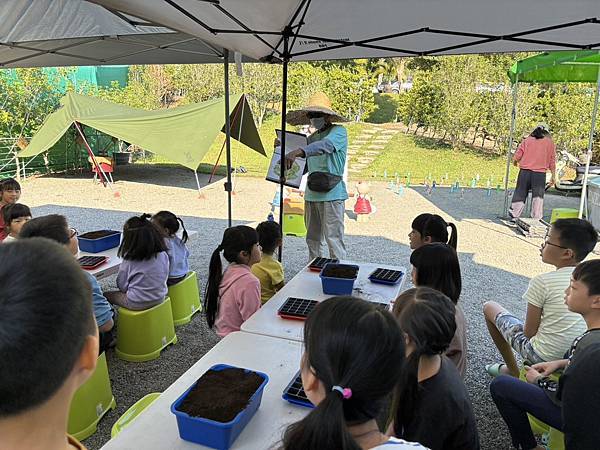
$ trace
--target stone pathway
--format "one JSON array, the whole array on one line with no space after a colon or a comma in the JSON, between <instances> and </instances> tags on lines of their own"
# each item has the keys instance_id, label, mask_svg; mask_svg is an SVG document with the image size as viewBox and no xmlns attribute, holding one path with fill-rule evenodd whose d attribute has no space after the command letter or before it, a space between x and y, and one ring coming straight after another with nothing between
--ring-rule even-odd
<instances>
[{"instance_id":1,"label":"stone pathway","mask_svg":"<svg viewBox=\"0 0 600 450\"><path fill-rule=\"evenodd\" d=\"M377 124L373 124L368 128L362 130L361 134L356 137L348 148L348 153L350 157L349 164L349 173L355 174L359 173L370 166L385 147L400 130L387 128L383 125Z\"/></svg>"}]
</instances>

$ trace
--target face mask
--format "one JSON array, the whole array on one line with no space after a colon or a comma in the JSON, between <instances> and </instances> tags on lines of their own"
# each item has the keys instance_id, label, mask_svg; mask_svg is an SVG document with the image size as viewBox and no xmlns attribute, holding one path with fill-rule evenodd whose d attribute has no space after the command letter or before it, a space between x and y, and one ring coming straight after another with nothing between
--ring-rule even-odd
<instances>
[{"instance_id":1,"label":"face mask","mask_svg":"<svg viewBox=\"0 0 600 450\"><path fill-rule=\"evenodd\" d=\"M312 127L318 130L322 129L325 125L325 118L323 117L319 117L315 118L312 118L310 119L310 123Z\"/></svg>"}]
</instances>

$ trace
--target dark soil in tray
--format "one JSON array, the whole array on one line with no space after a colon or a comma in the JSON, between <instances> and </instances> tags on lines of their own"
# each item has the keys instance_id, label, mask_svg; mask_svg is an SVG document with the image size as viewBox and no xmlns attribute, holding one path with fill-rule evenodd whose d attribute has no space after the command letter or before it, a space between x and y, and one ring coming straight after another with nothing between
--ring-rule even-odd
<instances>
[{"instance_id":1,"label":"dark soil in tray","mask_svg":"<svg viewBox=\"0 0 600 450\"><path fill-rule=\"evenodd\" d=\"M329 266L324 269L321 276L328 277L348 279L352 279L356 278L358 270L356 268L347 266L332 266L334 267Z\"/></svg>"},{"instance_id":2,"label":"dark soil in tray","mask_svg":"<svg viewBox=\"0 0 600 450\"><path fill-rule=\"evenodd\" d=\"M101 230L99 231L94 231L85 233L79 236L79 238L89 239L91 240L103 238L118 233L117 231L105 230Z\"/></svg>"},{"instance_id":3,"label":"dark soil in tray","mask_svg":"<svg viewBox=\"0 0 600 450\"><path fill-rule=\"evenodd\" d=\"M177 410L187 413L189 416L204 418L219 422L226 423L234 419L238 413L246 408L252 396L263 382L263 378L253 372L247 372L243 369L235 368L227 368L219 371L210 370L200 377L196 385L188 394Z\"/></svg>"}]
</instances>

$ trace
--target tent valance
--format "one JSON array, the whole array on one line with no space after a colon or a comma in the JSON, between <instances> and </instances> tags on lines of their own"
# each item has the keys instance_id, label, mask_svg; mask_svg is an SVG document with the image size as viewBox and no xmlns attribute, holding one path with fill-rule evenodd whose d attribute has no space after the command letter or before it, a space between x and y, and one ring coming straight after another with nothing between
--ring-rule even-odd
<instances>
[{"instance_id":1,"label":"tent valance","mask_svg":"<svg viewBox=\"0 0 600 450\"><path fill-rule=\"evenodd\" d=\"M197 168L223 126L225 110L223 98L208 101L165 110L151 111L142 110L75 93L69 93L60 101L60 107L48 117L25 149L19 153L17 157L31 157L47 150L54 145L74 122L78 122L167 158L193 170ZM236 105L231 114L231 136L259 153L266 155L253 119L251 111L245 96L238 94L230 97L231 104Z\"/></svg>"},{"instance_id":2,"label":"tent valance","mask_svg":"<svg viewBox=\"0 0 600 450\"><path fill-rule=\"evenodd\" d=\"M527 83L546 83L579 82L596 83L600 66L600 50L590 50L588 51L577 51L551 52L533 56L516 62L510 69L508 75L512 83L518 82Z\"/></svg>"}]
</instances>

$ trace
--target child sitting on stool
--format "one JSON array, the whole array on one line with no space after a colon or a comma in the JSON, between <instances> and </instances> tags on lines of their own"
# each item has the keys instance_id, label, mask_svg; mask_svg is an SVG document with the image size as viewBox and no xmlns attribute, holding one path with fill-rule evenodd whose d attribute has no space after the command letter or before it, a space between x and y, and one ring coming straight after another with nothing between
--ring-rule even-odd
<instances>
[{"instance_id":1,"label":"child sitting on stool","mask_svg":"<svg viewBox=\"0 0 600 450\"><path fill-rule=\"evenodd\" d=\"M188 259L189 255L189 251L185 245L188 239L188 234L186 229L182 220L170 211L160 211L152 217L152 221L165 236L164 241L167 248L166 252L169 260L169 276L167 280L167 286L173 285L185 279L189 271L189 264ZM182 231L182 238L179 238L176 234L179 230L181 224Z\"/></svg>"},{"instance_id":2,"label":"child sitting on stool","mask_svg":"<svg viewBox=\"0 0 600 450\"><path fill-rule=\"evenodd\" d=\"M279 290L284 286L284 273L282 264L273 257L274 251L282 245L282 233L280 225L273 221L266 221L259 224L256 229L259 239L259 243L262 249L262 256L261 261L251 266L252 273L259 279L261 286L261 301L263 304L267 301Z\"/></svg>"}]
</instances>

